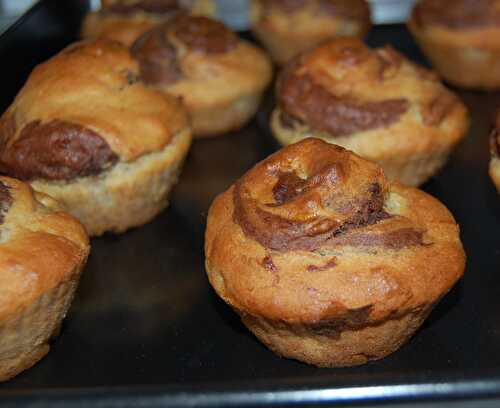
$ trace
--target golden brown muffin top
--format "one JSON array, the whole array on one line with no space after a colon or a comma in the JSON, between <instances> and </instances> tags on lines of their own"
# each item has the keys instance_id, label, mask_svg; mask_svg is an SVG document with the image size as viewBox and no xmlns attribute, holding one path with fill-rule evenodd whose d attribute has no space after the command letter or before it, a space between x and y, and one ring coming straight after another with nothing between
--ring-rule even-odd
<instances>
[{"instance_id":1,"label":"golden brown muffin top","mask_svg":"<svg viewBox=\"0 0 500 408\"><path fill-rule=\"evenodd\" d=\"M4 173L23 179L68 180L97 174L109 168L119 161L130 161L164 148L176 134L188 126L187 116L177 100L150 89L139 81L139 69L126 47L114 42L100 40L93 42L83 42L74 44L46 62L36 67L10 107L0 118L0 168Z\"/></svg>"},{"instance_id":2,"label":"golden brown muffin top","mask_svg":"<svg viewBox=\"0 0 500 408\"><path fill-rule=\"evenodd\" d=\"M418 25L440 25L455 29L469 29L495 25L500 25L500 0L420 0L414 8L412 17Z\"/></svg>"},{"instance_id":3,"label":"golden brown muffin top","mask_svg":"<svg viewBox=\"0 0 500 408\"><path fill-rule=\"evenodd\" d=\"M331 248L347 245L378 246L396 249L423 244L424 229L406 219L391 216L383 207L389 186L380 167L374 163L369 162L338 146L314 139L306 139L305 141L291 146L271 156L257 165L236 183L233 190L234 220L244 232L265 247L274 251L313 250Z\"/></svg>"},{"instance_id":4,"label":"golden brown muffin top","mask_svg":"<svg viewBox=\"0 0 500 408\"><path fill-rule=\"evenodd\" d=\"M320 15L327 14L333 17L337 17L351 20L370 21L370 9L366 0L257 0L263 8L263 17L268 16L275 12L289 14L306 11L314 15Z\"/></svg>"},{"instance_id":5,"label":"golden brown muffin top","mask_svg":"<svg viewBox=\"0 0 500 408\"><path fill-rule=\"evenodd\" d=\"M314 130L328 133L333 136L345 136L359 132L391 126L414 107L419 110L424 124L430 126L439 126L446 116L460 101L441 84L437 76L431 72L415 65L389 46L373 50L364 45L360 40L352 38L344 38L328 42L298 57L285 68L278 79L277 90L278 105L282 113L282 124L286 127L293 127L295 123L308 125Z\"/></svg>"},{"instance_id":6,"label":"golden brown muffin top","mask_svg":"<svg viewBox=\"0 0 500 408\"><path fill-rule=\"evenodd\" d=\"M205 250L207 268L211 282L225 300L243 313L293 323L321 323L330 319L361 315L363 325L408 312L436 301L453 285L463 272L465 259L455 220L442 204L422 191L387 181L380 167L340 147L315 139L307 139L280 150L255 166L213 202L208 215Z\"/></svg>"},{"instance_id":7,"label":"golden brown muffin top","mask_svg":"<svg viewBox=\"0 0 500 408\"><path fill-rule=\"evenodd\" d=\"M142 77L148 84L163 85L170 85L183 77L179 62L180 57L190 51L197 52L209 55L227 53L237 47L240 43L239 37L227 28L223 24L205 17L198 16L180 15L156 27L141 36L131 47L131 53L138 61Z\"/></svg>"},{"instance_id":8,"label":"golden brown muffin top","mask_svg":"<svg viewBox=\"0 0 500 408\"><path fill-rule=\"evenodd\" d=\"M62 282L68 279L86 259L90 250L88 238L82 225L75 219L62 211L61 207L49 196L33 191L29 185L9 177L0 177L0 285L1 289L0 304L0 319L4 319L33 302L46 292L56 287Z\"/></svg>"}]
</instances>

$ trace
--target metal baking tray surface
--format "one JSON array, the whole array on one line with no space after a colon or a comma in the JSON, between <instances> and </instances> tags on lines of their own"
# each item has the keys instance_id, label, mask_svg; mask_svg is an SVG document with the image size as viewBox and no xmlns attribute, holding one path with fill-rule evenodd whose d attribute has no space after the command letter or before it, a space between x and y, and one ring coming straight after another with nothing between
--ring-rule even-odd
<instances>
[{"instance_id":1,"label":"metal baking tray surface","mask_svg":"<svg viewBox=\"0 0 500 408\"><path fill-rule=\"evenodd\" d=\"M279 358L267 349L244 328L239 319L214 293L208 283L204 269L203 236L208 208L213 199L254 164L278 148L267 129L267 119L272 103L270 95L256 119L242 130L211 140L195 141L169 208L150 224L121 235L107 235L92 241L92 253L73 304L59 336L53 343L51 352L37 365L11 381L0 385L0 405L5 406L156 406L248 407L253 406L368 406L410 403L417 407L432 403L479 407L500 405L500 199L488 177L488 133L500 96L493 93L459 92L472 112L472 128L443 171L424 186L425 190L442 200L453 213L460 224L468 259L465 277L441 302L412 340L391 356L356 368L338 369L320 369L294 361ZM4 110L23 84L32 68L76 39L80 21L90 4L85 1L42 0L0 38L1 73L0 78L0 109ZM414 60L425 62L403 25L376 27L367 40L372 45L391 44Z\"/></svg>"}]
</instances>

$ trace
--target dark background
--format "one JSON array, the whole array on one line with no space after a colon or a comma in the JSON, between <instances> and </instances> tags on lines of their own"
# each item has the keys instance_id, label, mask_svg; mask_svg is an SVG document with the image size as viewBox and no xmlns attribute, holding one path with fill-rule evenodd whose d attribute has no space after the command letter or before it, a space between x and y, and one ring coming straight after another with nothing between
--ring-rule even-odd
<instances>
[{"instance_id":1,"label":"dark background","mask_svg":"<svg viewBox=\"0 0 500 408\"><path fill-rule=\"evenodd\" d=\"M357 368L321 369L278 357L268 350L247 331L236 316L213 292L207 281L204 268L203 239L207 210L212 200L254 164L278 148L267 128L267 116L273 105L270 94L256 120L240 131L211 140L195 141L178 184L173 193L170 207L152 223L119 236L109 235L92 241L92 253L74 302L60 336L54 341L50 354L33 368L0 386L0 403L45 405L90 403L144 405L250 406L258 403L275 406L292 402L305 405L337 403L445 399L495 398L500 396L500 236L500 200L487 174L489 158L488 135L500 96L494 93L464 92L457 90L469 108L472 116L472 127L444 170L424 186L424 190L440 199L452 212L461 226L462 236L468 259L465 277L443 300L411 341L389 357ZM75 39L88 2L44 0L0 39L1 74L0 79L0 110L4 110L23 84L32 68ZM389 43L415 61L426 63L404 26L382 26L374 29L368 38L368 44L376 46Z\"/></svg>"}]
</instances>

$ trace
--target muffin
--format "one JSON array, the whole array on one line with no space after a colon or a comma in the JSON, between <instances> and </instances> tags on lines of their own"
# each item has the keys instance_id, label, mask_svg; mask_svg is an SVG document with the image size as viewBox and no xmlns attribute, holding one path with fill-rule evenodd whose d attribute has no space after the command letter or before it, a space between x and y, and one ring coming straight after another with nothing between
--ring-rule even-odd
<instances>
[{"instance_id":1,"label":"muffin","mask_svg":"<svg viewBox=\"0 0 500 408\"><path fill-rule=\"evenodd\" d=\"M489 169L489 173L498 191L500 192L500 113L497 115L496 124L491 134L490 140L490 144L491 158Z\"/></svg>"},{"instance_id":2,"label":"muffin","mask_svg":"<svg viewBox=\"0 0 500 408\"><path fill-rule=\"evenodd\" d=\"M371 27L369 6L366 0L253 0L251 8L252 31L268 50L277 64L283 64L301 52L310 49L326 40L338 37L363 37Z\"/></svg>"},{"instance_id":3,"label":"muffin","mask_svg":"<svg viewBox=\"0 0 500 408\"><path fill-rule=\"evenodd\" d=\"M116 42L101 40L74 44L51 59L35 68L12 104L0 118L0 172L27 181L38 191L45 192L58 200L85 225L89 234L99 235L106 231L122 232L131 227L146 223L167 206L168 193L177 180L183 162L191 142L191 133L187 115L177 99L148 88L139 81L139 67L131 57L127 48Z\"/></svg>"},{"instance_id":4,"label":"muffin","mask_svg":"<svg viewBox=\"0 0 500 408\"><path fill-rule=\"evenodd\" d=\"M288 65L281 74L277 86L277 106L271 116L271 128L276 138L284 145L294 143L306 137L313 136L349 149L363 157L379 163L388 177L412 186L420 185L437 172L445 163L453 148L465 134L468 128L468 115L465 106L455 95L441 84L437 76L431 72L412 63L389 46L377 49L370 49L359 40L346 38L332 41L303 54Z\"/></svg>"},{"instance_id":5,"label":"muffin","mask_svg":"<svg viewBox=\"0 0 500 408\"><path fill-rule=\"evenodd\" d=\"M62 211L61 207L49 196L33 191L28 184L6 177L0 177L0 238L2 244L0 248L0 320L0 381L5 381L34 365L49 352L49 340L58 333L71 302L90 249L87 235L82 225L75 219Z\"/></svg>"},{"instance_id":6,"label":"muffin","mask_svg":"<svg viewBox=\"0 0 500 408\"><path fill-rule=\"evenodd\" d=\"M158 24L181 12L189 12L195 15L206 15L214 18L216 14L216 3L212 0L118 0L102 0L102 6L100 10L90 13L86 16L82 25L81 38L93 38L102 37L118 41L129 46L142 34Z\"/></svg>"},{"instance_id":7,"label":"muffin","mask_svg":"<svg viewBox=\"0 0 500 408\"><path fill-rule=\"evenodd\" d=\"M465 257L459 237L459 229L452 216L440 202L422 191L387 180L379 166L337 146L315 139L307 139L279 151L258 164L216 199L209 210L205 240L206 270L211 284L219 296L237 312L248 329L276 354L322 367L350 366L381 358L395 351L413 335L437 303L464 273Z\"/></svg>"},{"instance_id":8,"label":"muffin","mask_svg":"<svg viewBox=\"0 0 500 408\"><path fill-rule=\"evenodd\" d=\"M408 23L408 27L423 51L430 60L438 72L449 82L454 85L466 88L492 90L500 88L500 0L421 0L415 7Z\"/></svg>"},{"instance_id":9,"label":"muffin","mask_svg":"<svg viewBox=\"0 0 500 408\"><path fill-rule=\"evenodd\" d=\"M141 36L131 47L131 53L139 63L141 76L147 84L167 94L172 94L182 99L190 115L195 137L203 137L221 134L241 127L246 124L257 111L263 92L270 82L272 75L272 66L266 55L258 48L246 41L242 40L222 24L205 17L181 15L166 22Z\"/></svg>"}]
</instances>

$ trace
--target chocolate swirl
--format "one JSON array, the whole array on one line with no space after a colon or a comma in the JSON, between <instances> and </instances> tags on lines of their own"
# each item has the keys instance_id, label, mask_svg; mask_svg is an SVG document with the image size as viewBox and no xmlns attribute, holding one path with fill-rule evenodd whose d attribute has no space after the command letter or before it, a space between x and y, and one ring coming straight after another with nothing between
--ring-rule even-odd
<instances>
[{"instance_id":1,"label":"chocolate swirl","mask_svg":"<svg viewBox=\"0 0 500 408\"><path fill-rule=\"evenodd\" d=\"M413 12L413 17L416 23L420 25L442 25L450 28L457 29L480 28L479 27L500 25L500 2L497 0L421 0L416 6Z\"/></svg>"},{"instance_id":2,"label":"chocolate swirl","mask_svg":"<svg viewBox=\"0 0 500 408\"><path fill-rule=\"evenodd\" d=\"M389 214L384 208L388 186L382 171L377 165L364 160L342 148L316 139L306 139L296 144L288 146L257 165L236 183L233 192L234 220L246 234L268 249L279 251L302 250L314 251L323 248L342 246L381 246L392 249L399 249L407 246L422 245L423 231L417 228L408 220L402 217Z\"/></svg>"},{"instance_id":3,"label":"chocolate swirl","mask_svg":"<svg viewBox=\"0 0 500 408\"><path fill-rule=\"evenodd\" d=\"M136 1L116 1L109 4L103 4L102 11L106 13L121 14L125 15L140 12L144 12L158 14L168 14L176 12L180 10L180 7L177 0L140 0Z\"/></svg>"},{"instance_id":4,"label":"chocolate swirl","mask_svg":"<svg viewBox=\"0 0 500 408\"><path fill-rule=\"evenodd\" d=\"M362 102L352 98L338 97L332 94L323 87L315 83L310 75L300 76L288 76L284 82L284 87L280 94L279 102L281 109L289 115L312 126L315 130L327 132L335 136L346 136L361 131L365 131L382 127L388 126L398 121L399 117L408 110L409 104L405 99L395 99L377 102ZM289 83L294 84L289 87Z\"/></svg>"},{"instance_id":5,"label":"chocolate swirl","mask_svg":"<svg viewBox=\"0 0 500 408\"><path fill-rule=\"evenodd\" d=\"M141 78L146 84L169 85L174 83L183 77L177 58L177 50L167 37L164 25L160 25L152 30L145 33L138 38L131 48L131 54L137 61L139 65Z\"/></svg>"},{"instance_id":6,"label":"chocolate swirl","mask_svg":"<svg viewBox=\"0 0 500 408\"><path fill-rule=\"evenodd\" d=\"M304 54L292 63L282 73L278 81L277 92L278 104L282 112L286 114L290 122L294 120L308 125L314 130L326 132L334 136L346 136L357 132L370 130L388 126L398 121L401 116L409 109L409 101L403 98L373 101L364 101L353 95L342 93L336 94L334 87L327 88L316 80L314 73L309 72L307 61L308 55ZM400 69L402 57L395 51L388 47L374 51L370 50L357 40L343 40L325 45L324 52L328 54L328 62L332 61L338 66L345 68L355 68L360 67L364 64L374 66L373 71L376 76L374 80L382 82L395 76Z\"/></svg>"},{"instance_id":7,"label":"chocolate swirl","mask_svg":"<svg viewBox=\"0 0 500 408\"><path fill-rule=\"evenodd\" d=\"M183 15L173 20L168 25L173 35L177 39L190 49L195 51L202 52L206 54L216 54L228 52L236 47L239 42L239 38L223 24L202 16L193 16Z\"/></svg>"},{"instance_id":8,"label":"chocolate swirl","mask_svg":"<svg viewBox=\"0 0 500 408\"><path fill-rule=\"evenodd\" d=\"M131 48L131 54L138 61L142 78L147 84L158 85L171 85L182 78L182 71L179 63L176 42L180 42L190 50L207 54L218 54L227 52L238 46L239 38L222 24L205 17L180 15L147 32L138 38Z\"/></svg>"},{"instance_id":9,"label":"chocolate swirl","mask_svg":"<svg viewBox=\"0 0 500 408\"><path fill-rule=\"evenodd\" d=\"M53 120L47 123L37 121L29 123L23 128L19 137L12 142L8 140L9 135L1 132L2 146L0 152L0 167L3 172L11 176L24 180L40 179L57 180L68 180L81 177L98 174L111 166L118 160L118 156L112 151L106 141L95 132L80 125L58 120Z\"/></svg>"}]
</instances>

